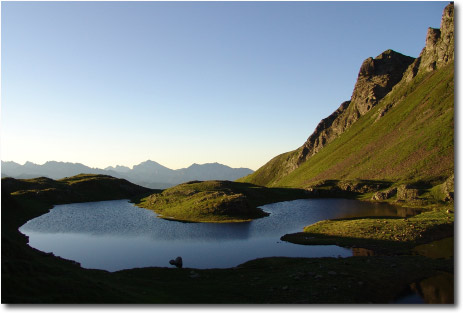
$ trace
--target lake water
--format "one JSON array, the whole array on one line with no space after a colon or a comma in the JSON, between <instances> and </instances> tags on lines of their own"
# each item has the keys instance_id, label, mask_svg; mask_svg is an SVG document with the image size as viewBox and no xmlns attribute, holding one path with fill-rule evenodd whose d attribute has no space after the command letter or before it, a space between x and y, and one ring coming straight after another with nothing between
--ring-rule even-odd
<instances>
[{"instance_id":1,"label":"lake water","mask_svg":"<svg viewBox=\"0 0 463 313\"><path fill-rule=\"evenodd\" d=\"M335 246L310 246L298 245L280 241L280 237L288 233L303 231L303 227L321 220L336 218L368 216L404 216L411 213L402 208L384 204L342 199L304 199L270 204L260 207L271 216L244 223L184 223L158 218L155 212L137 207L125 200L79 203L55 206L50 212L27 222L19 230L29 237L29 245L42 251L49 252L61 257L79 262L83 268L103 269L110 271L148 266L170 267L169 261L180 255L183 259L183 266L191 268L222 268L233 267L252 259L275 256L298 257L345 257L353 255L351 250Z\"/></svg>"}]
</instances>

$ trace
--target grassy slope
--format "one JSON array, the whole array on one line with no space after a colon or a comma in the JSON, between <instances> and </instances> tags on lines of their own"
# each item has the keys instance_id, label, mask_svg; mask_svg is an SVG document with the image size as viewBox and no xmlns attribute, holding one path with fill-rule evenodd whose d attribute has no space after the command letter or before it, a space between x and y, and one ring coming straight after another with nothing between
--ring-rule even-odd
<instances>
[{"instance_id":1,"label":"grassy slope","mask_svg":"<svg viewBox=\"0 0 463 313\"><path fill-rule=\"evenodd\" d=\"M237 182L242 182L255 184L265 186L272 186L282 177L286 176L290 172L294 170L293 166L301 148L295 150L281 154L275 157L268 162L252 174L248 175L237 180Z\"/></svg>"},{"instance_id":2,"label":"grassy slope","mask_svg":"<svg viewBox=\"0 0 463 313\"><path fill-rule=\"evenodd\" d=\"M266 186L306 187L319 180L334 179L340 180L357 179L386 180L408 182L426 181L434 184L441 183L453 173L454 155L454 81L454 66L451 62L446 67L427 75L416 78L409 83L398 86L374 108L355 123L343 134L325 147L289 175L281 175L268 179L280 165L285 167L289 152L275 158L259 170L241 180L252 183L267 182ZM383 117L376 121L378 113L394 103L394 105Z\"/></svg>"},{"instance_id":3,"label":"grassy slope","mask_svg":"<svg viewBox=\"0 0 463 313\"><path fill-rule=\"evenodd\" d=\"M303 198L304 194L303 190L280 188L268 188L250 184L225 181L195 181L187 183L181 184L165 190L159 194L154 194L141 200L139 206L154 210L164 218L195 222L237 222L248 221L254 218L262 217L267 215L263 211L257 208L257 206L273 202Z\"/></svg>"}]
</instances>

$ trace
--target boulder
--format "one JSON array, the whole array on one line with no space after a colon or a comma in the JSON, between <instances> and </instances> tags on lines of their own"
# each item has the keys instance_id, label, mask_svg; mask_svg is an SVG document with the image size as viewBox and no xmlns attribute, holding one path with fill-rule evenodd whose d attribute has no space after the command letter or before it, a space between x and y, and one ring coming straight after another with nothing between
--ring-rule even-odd
<instances>
[{"instance_id":1,"label":"boulder","mask_svg":"<svg viewBox=\"0 0 463 313\"><path fill-rule=\"evenodd\" d=\"M397 189L397 200L416 200L418 197L420 193L419 189L415 188L414 187L410 185L405 184L400 186Z\"/></svg>"},{"instance_id":2,"label":"boulder","mask_svg":"<svg viewBox=\"0 0 463 313\"><path fill-rule=\"evenodd\" d=\"M178 257L174 260L171 260L168 262L172 265L176 266L178 268L182 268L183 264L183 261L181 257L180 256Z\"/></svg>"}]
</instances>

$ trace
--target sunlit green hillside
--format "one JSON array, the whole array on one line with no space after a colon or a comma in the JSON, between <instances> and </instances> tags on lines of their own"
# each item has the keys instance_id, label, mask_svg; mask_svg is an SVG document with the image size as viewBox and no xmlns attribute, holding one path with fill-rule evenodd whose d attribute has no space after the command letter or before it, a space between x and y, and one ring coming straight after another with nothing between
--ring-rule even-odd
<instances>
[{"instance_id":1,"label":"sunlit green hillside","mask_svg":"<svg viewBox=\"0 0 463 313\"><path fill-rule=\"evenodd\" d=\"M440 183L453 174L454 168L454 64L452 62L439 70L419 76L408 83L399 84L375 107L363 116L344 133L326 146L296 169L288 174L281 171L297 151L286 153L276 157L254 173L242 179L242 181L260 184L264 183L268 186L308 187L318 181L332 179L340 180L359 179L384 180L413 183L422 182L434 184Z\"/></svg>"}]
</instances>

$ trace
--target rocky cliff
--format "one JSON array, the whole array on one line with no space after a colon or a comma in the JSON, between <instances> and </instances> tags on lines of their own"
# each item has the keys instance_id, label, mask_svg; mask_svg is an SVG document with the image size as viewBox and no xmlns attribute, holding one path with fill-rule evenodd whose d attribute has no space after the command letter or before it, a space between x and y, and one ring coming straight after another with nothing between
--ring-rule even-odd
<instances>
[{"instance_id":1,"label":"rocky cliff","mask_svg":"<svg viewBox=\"0 0 463 313\"><path fill-rule=\"evenodd\" d=\"M419 56L409 68L403 77L405 77L404 81L409 82L410 81L419 74L423 74L441 68L450 62L454 60L454 4L450 3L444 10L443 12L440 29L428 28L425 46Z\"/></svg>"},{"instance_id":2,"label":"rocky cliff","mask_svg":"<svg viewBox=\"0 0 463 313\"><path fill-rule=\"evenodd\" d=\"M350 101L343 102L339 108L332 114L320 122L313 133L303 146L298 158L298 165L305 161L341 134L362 116L377 104L402 78L404 73L408 67L415 59L411 57L405 56L392 50L387 50L375 58L368 58L362 63L354 90Z\"/></svg>"},{"instance_id":3,"label":"rocky cliff","mask_svg":"<svg viewBox=\"0 0 463 313\"><path fill-rule=\"evenodd\" d=\"M336 139L343 135L364 116L374 109L372 123L376 123L396 106L404 101L414 89L402 92L421 76L429 75L447 66L454 58L454 6L451 2L444 10L440 29L429 28L426 40L426 44L419 57L415 59L391 50L387 50L375 58L368 58L361 65L355 87L350 100L342 103L338 109L320 122L313 133L301 147L295 150L276 157L254 173L241 180L264 185L278 185L281 179L300 169L301 166L307 167L307 163L315 162L311 159ZM446 89L451 88L451 92L453 95L453 75ZM400 90L390 99L385 99L394 90ZM381 132L386 132L391 130L381 128ZM422 94L433 90L421 90ZM447 93L444 89L435 92ZM392 120L389 124L395 124ZM400 92L401 96L397 96Z\"/></svg>"}]
</instances>

